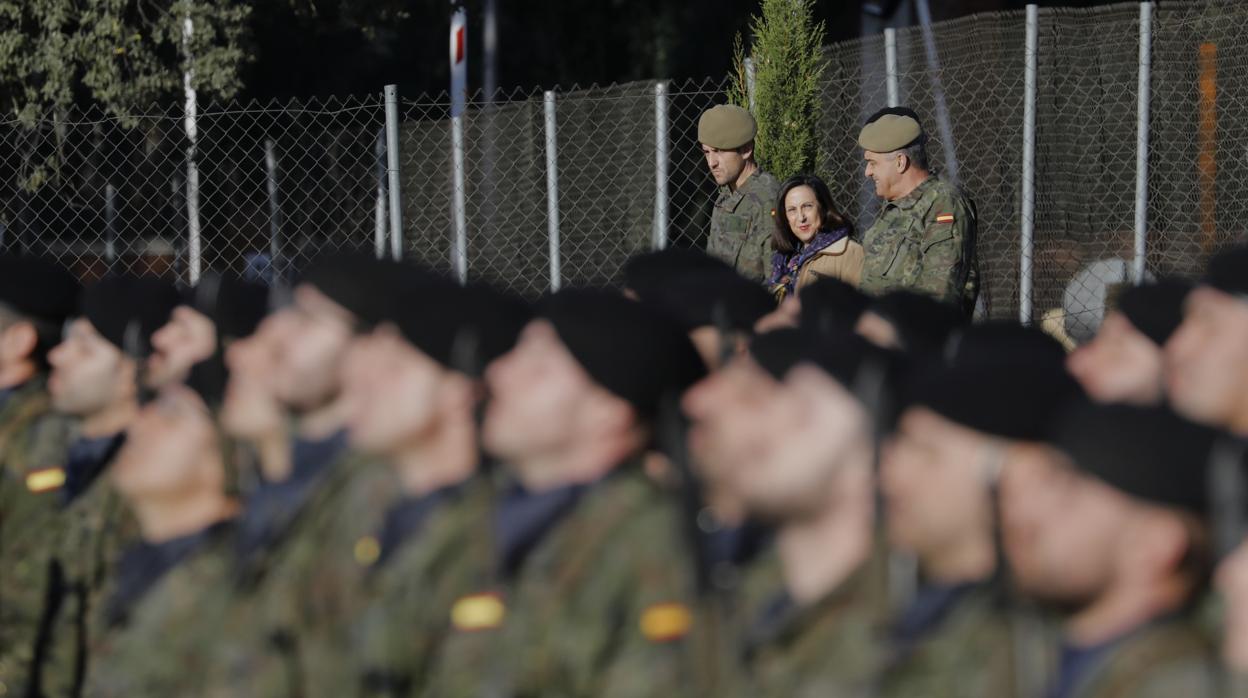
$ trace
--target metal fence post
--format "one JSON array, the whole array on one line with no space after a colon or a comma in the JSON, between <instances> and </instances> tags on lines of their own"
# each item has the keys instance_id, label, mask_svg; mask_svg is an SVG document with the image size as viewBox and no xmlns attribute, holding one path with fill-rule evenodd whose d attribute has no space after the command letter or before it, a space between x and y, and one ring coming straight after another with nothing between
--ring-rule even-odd
<instances>
[{"instance_id":1,"label":"metal fence post","mask_svg":"<svg viewBox=\"0 0 1248 698\"><path fill-rule=\"evenodd\" d=\"M755 87L755 81L756 69L755 64L751 57L744 58L744 64L746 76L746 81L747 97L750 111L754 112L756 103L755 96L756 92Z\"/></svg>"},{"instance_id":2,"label":"metal fence post","mask_svg":"<svg viewBox=\"0 0 1248 698\"><path fill-rule=\"evenodd\" d=\"M896 36L896 29L888 26L884 31L886 73L887 101L889 107L896 107L900 104L898 77L898 70Z\"/></svg>"},{"instance_id":3,"label":"metal fence post","mask_svg":"<svg viewBox=\"0 0 1248 698\"><path fill-rule=\"evenodd\" d=\"M556 115L555 91L545 91L544 96L546 164L548 229L550 271L551 280L550 285L552 291L558 291L561 285L560 231L557 160Z\"/></svg>"},{"instance_id":4,"label":"metal fence post","mask_svg":"<svg viewBox=\"0 0 1248 698\"><path fill-rule=\"evenodd\" d=\"M941 76L942 71L934 36L930 8L928 0L915 0L915 6L920 23L920 28L923 38L937 121L945 157L944 167L946 176L954 184L960 183L959 167L956 152L956 146Z\"/></svg>"},{"instance_id":5,"label":"metal fence post","mask_svg":"<svg viewBox=\"0 0 1248 698\"><path fill-rule=\"evenodd\" d=\"M277 166L274 141L266 138L265 145L265 155L267 190L269 202L270 222L270 266L275 280L279 280L281 276L281 266L280 257L282 252L281 229L281 211L279 198Z\"/></svg>"},{"instance_id":6,"label":"metal fence post","mask_svg":"<svg viewBox=\"0 0 1248 698\"><path fill-rule=\"evenodd\" d=\"M452 252L452 265L461 284L467 283L468 265L468 248L466 218L465 187L465 149L462 116L453 116L451 120L452 130L452 166L454 245Z\"/></svg>"},{"instance_id":7,"label":"metal fence post","mask_svg":"<svg viewBox=\"0 0 1248 698\"><path fill-rule=\"evenodd\" d=\"M386 188L387 175L386 152L386 131L383 129L378 132L375 148L375 153L377 188L375 204L375 225L374 242L375 256L379 259L383 258L386 250L387 220L387 197Z\"/></svg>"},{"instance_id":8,"label":"metal fence post","mask_svg":"<svg viewBox=\"0 0 1248 698\"><path fill-rule=\"evenodd\" d=\"M107 183L105 189L105 256L110 265L116 260L116 235L117 229L116 220L117 216L116 203L116 189L113 184Z\"/></svg>"},{"instance_id":9,"label":"metal fence post","mask_svg":"<svg viewBox=\"0 0 1248 698\"><path fill-rule=\"evenodd\" d=\"M1030 3L1026 7L1025 84L1022 169L1022 198L1019 289L1019 317L1022 324L1030 324L1032 319L1032 298L1035 208L1035 135L1038 56L1038 6Z\"/></svg>"},{"instance_id":10,"label":"metal fence post","mask_svg":"<svg viewBox=\"0 0 1248 698\"><path fill-rule=\"evenodd\" d=\"M652 248L660 251L667 246L668 237L669 207L668 188L669 184L668 99L668 83L663 80L655 84L655 164L656 168L655 215Z\"/></svg>"},{"instance_id":11,"label":"metal fence post","mask_svg":"<svg viewBox=\"0 0 1248 698\"><path fill-rule=\"evenodd\" d=\"M402 258L403 225L401 191L401 171L399 137L399 120L397 86L392 84L384 87L385 101L389 207L391 253L395 261Z\"/></svg>"},{"instance_id":12,"label":"metal fence post","mask_svg":"<svg viewBox=\"0 0 1248 698\"><path fill-rule=\"evenodd\" d=\"M1153 2L1140 2L1139 11L1139 54L1138 75L1136 179L1134 227L1133 281L1136 285L1142 283L1145 275L1148 216L1148 190L1151 65L1152 14Z\"/></svg>"},{"instance_id":13,"label":"metal fence post","mask_svg":"<svg viewBox=\"0 0 1248 698\"><path fill-rule=\"evenodd\" d=\"M189 3L183 23L182 45L186 64L183 81L185 100L185 110L184 127L188 142L186 150L187 163L186 201L188 224L188 275L191 286L197 284L200 276L202 263L201 232L199 213L199 175L196 161L197 119L197 96L193 81L192 58L190 51L190 44L194 29Z\"/></svg>"}]
</instances>

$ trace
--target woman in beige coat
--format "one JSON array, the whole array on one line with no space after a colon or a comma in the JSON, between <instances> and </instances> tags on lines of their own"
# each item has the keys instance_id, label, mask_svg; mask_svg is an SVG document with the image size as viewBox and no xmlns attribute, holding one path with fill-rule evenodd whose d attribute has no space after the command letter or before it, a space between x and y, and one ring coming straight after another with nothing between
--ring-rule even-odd
<instances>
[{"instance_id":1,"label":"woman in beige coat","mask_svg":"<svg viewBox=\"0 0 1248 698\"><path fill-rule=\"evenodd\" d=\"M856 287L860 281L864 255L862 245L852 239L852 224L834 208L829 188L821 179L812 175L796 175L781 185L774 213L775 225L772 235L773 256L768 286L779 302L819 278L830 277L842 280Z\"/></svg>"}]
</instances>

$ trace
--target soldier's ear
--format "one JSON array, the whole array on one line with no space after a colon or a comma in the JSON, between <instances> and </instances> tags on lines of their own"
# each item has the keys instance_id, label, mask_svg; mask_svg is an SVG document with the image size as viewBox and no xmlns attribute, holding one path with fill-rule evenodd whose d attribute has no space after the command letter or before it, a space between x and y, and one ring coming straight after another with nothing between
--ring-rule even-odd
<instances>
[{"instance_id":1,"label":"soldier's ear","mask_svg":"<svg viewBox=\"0 0 1248 698\"><path fill-rule=\"evenodd\" d=\"M738 153L746 160L752 160L754 157L755 146L754 141L750 141L750 142L738 148Z\"/></svg>"},{"instance_id":2,"label":"soldier's ear","mask_svg":"<svg viewBox=\"0 0 1248 698\"><path fill-rule=\"evenodd\" d=\"M26 321L18 321L5 328L0 334L0 359L7 365L27 360L31 358L38 344L38 333L33 324Z\"/></svg>"},{"instance_id":3,"label":"soldier's ear","mask_svg":"<svg viewBox=\"0 0 1248 698\"><path fill-rule=\"evenodd\" d=\"M910 158L904 153L899 153L895 160L895 168L899 174L906 172L910 168L911 162Z\"/></svg>"}]
</instances>

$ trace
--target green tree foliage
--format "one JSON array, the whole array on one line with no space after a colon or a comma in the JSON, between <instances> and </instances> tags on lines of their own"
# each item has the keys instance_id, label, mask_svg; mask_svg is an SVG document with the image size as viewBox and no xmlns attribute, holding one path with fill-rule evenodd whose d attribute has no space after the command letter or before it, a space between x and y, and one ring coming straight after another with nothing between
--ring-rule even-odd
<instances>
[{"instance_id":1,"label":"green tree foliage","mask_svg":"<svg viewBox=\"0 0 1248 698\"><path fill-rule=\"evenodd\" d=\"M166 102L180 91L189 48L194 86L207 97L231 98L240 88L239 71L250 55L245 46L250 6L236 0L0 0L0 112L29 124L46 115L64 113L72 104L95 103L124 120L147 109L160 99ZM183 47L183 23L188 14L195 26L189 46Z\"/></svg>"},{"instance_id":2,"label":"green tree foliage","mask_svg":"<svg viewBox=\"0 0 1248 698\"><path fill-rule=\"evenodd\" d=\"M826 32L824 23L814 20L814 0L762 0L761 14L750 18L751 37L750 54L755 67L753 112L758 123L756 154L763 167L782 179L801 172L813 172L820 160L817 133L821 101L819 97L820 81L824 68L821 52ZM745 61L746 52L739 35L735 47L734 64L728 98L735 104L749 108Z\"/></svg>"}]
</instances>

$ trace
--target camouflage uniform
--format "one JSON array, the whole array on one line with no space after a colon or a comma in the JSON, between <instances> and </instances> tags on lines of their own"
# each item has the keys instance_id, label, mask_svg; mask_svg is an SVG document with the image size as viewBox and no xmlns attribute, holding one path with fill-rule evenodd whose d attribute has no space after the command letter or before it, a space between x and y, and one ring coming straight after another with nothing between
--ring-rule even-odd
<instances>
[{"instance_id":1,"label":"camouflage uniform","mask_svg":"<svg viewBox=\"0 0 1248 698\"><path fill-rule=\"evenodd\" d=\"M227 587L231 599L207 642L215 648L206 682L208 695L312 696L335 693L349 649L345 644L347 621L355 615L356 592L365 568L356 561L373 555L368 541L397 489L389 468L349 453L340 453L301 490L270 529L261 549L236 559L235 582Z\"/></svg>"},{"instance_id":2,"label":"camouflage uniform","mask_svg":"<svg viewBox=\"0 0 1248 698\"><path fill-rule=\"evenodd\" d=\"M199 694L208 654L201 631L220 615L226 596L216 592L226 585L230 577L233 547L232 526L226 525L209 533L190 555L162 574L157 582L132 604L123 619L100 618L97 623L98 632L92 643L84 695L102 698L130 696L186 696Z\"/></svg>"},{"instance_id":3,"label":"camouflage uniform","mask_svg":"<svg viewBox=\"0 0 1248 698\"><path fill-rule=\"evenodd\" d=\"M896 201L886 202L876 221L863 235L865 257L860 288L865 292L877 295L892 289L912 289L969 310L973 307L978 291L978 274L975 255L977 220L975 204L958 189L933 173L912 192Z\"/></svg>"},{"instance_id":4,"label":"camouflage uniform","mask_svg":"<svg viewBox=\"0 0 1248 698\"><path fill-rule=\"evenodd\" d=\"M424 696L677 696L687 694L691 685L683 640L693 622L690 603L692 575L681 562L685 552L676 539L676 508L661 490L642 473L638 463L628 464L582 494L573 507L534 545L513 577L477 588L475 593L462 597L451 607L452 627Z\"/></svg>"},{"instance_id":5,"label":"camouflage uniform","mask_svg":"<svg viewBox=\"0 0 1248 698\"><path fill-rule=\"evenodd\" d=\"M773 175L759 170L749 177L743 185L734 192L729 186L721 186L713 208L707 252L734 266L743 276L762 283L768 279L772 251L770 247L772 231L775 225L773 212L780 185Z\"/></svg>"},{"instance_id":6,"label":"camouflage uniform","mask_svg":"<svg viewBox=\"0 0 1248 698\"><path fill-rule=\"evenodd\" d=\"M1202 698L1222 695L1221 675L1214 646L1192 618L1177 616L1154 622L1118 641L1093 662L1076 680L1073 690L1068 693L1069 698L1158 698L1180 696L1187 698Z\"/></svg>"},{"instance_id":7,"label":"camouflage uniform","mask_svg":"<svg viewBox=\"0 0 1248 698\"><path fill-rule=\"evenodd\" d=\"M72 421L50 411L43 378L38 378L15 390L0 405L0 571L0 665L0 695L22 695L28 678L55 549L56 520L62 508L63 501L60 489L64 476L62 468L72 432Z\"/></svg>"},{"instance_id":8,"label":"camouflage uniform","mask_svg":"<svg viewBox=\"0 0 1248 698\"><path fill-rule=\"evenodd\" d=\"M839 586L814 603L804 607L797 607L786 594L778 595L747 632L743 652L745 670L748 674L749 685L742 695L771 697L812 698L819 696L860 696L866 694L886 658L885 625L888 613L886 593L886 557L881 550Z\"/></svg>"},{"instance_id":9,"label":"camouflage uniform","mask_svg":"<svg viewBox=\"0 0 1248 698\"><path fill-rule=\"evenodd\" d=\"M967 698L1006 698L1013 696L1024 698L1038 694L1034 687L1020 683L1021 672L1014 671L1015 658L1014 631L1011 615L1006 612L1000 591L993 584L983 583L959 592L947 609L914 636L894 643L893 655L881 673L876 695L900 698L916 696L961 696Z\"/></svg>"},{"instance_id":10,"label":"camouflage uniform","mask_svg":"<svg viewBox=\"0 0 1248 698\"><path fill-rule=\"evenodd\" d=\"M483 476L476 476L434 505L418 532L387 552L369 571L363 590L367 600L350 628L353 670L348 673L351 685L342 687L343 695L382 696L413 695L428 682L434 656L451 627L450 610L456 600L475 591L492 563L489 547L481 544L482 523L490 519L491 483Z\"/></svg>"}]
</instances>

